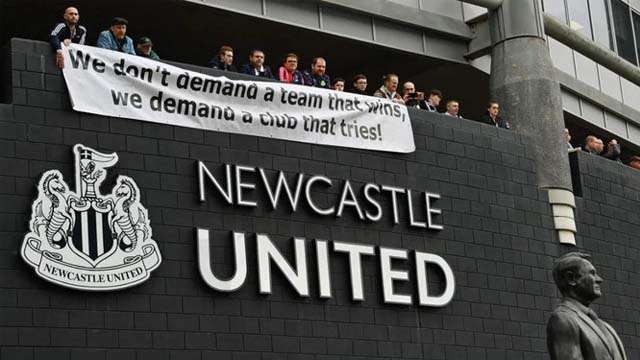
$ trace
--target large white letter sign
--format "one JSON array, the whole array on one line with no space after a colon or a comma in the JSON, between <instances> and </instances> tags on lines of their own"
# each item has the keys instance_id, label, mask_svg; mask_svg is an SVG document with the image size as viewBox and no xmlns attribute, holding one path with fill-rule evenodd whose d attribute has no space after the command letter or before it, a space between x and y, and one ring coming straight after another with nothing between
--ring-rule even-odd
<instances>
[{"instance_id":1,"label":"large white letter sign","mask_svg":"<svg viewBox=\"0 0 640 360\"><path fill-rule=\"evenodd\" d=\"M413 303L410 295L398 294L394 293L393 284L394 280L409 281L409 275L408 271L392 270L391 265L391 259L407 259L408 255L406 250L400 249L394 249L384 248L380 247L380 260L384 302L387 303L409 305Z\"/></svg>"},{"instance_id":2,"label":"large white letter sign","mask_svg":"<svg viewBox=\"0 0 640 360\"><path fill-rule=\"evenodd\" d=\"M426 306L441 307L445 306L453 299L455 287L455 281L453 271L447 262L441 257L434 254L424 253L416 251L415 253L416 271L418 285L419 305ZM427 282L426 267L427 262L433 264L439 267L443 272L445 276L445 282L446 286L444 292L439 296L433 296L429 295Z\"/></svg>"},{"instance_id":3,"label":"large white letter sign","mask_svg":"<svg viewBox=\"0 0 640 360\"><path fill-rule=\"evenodd\" d=\"M244 283L246 278L247 272L245 237L243 233L233 233L234 242L235 264L236 269L234 275L229 280L222 280L214 275L211 266L210 242L209 229L197 228L197 244L199 271L205 282L214 289L225 292L231 292L240 288Z\"/></svg>"},{"instance_id":4,"label":"large white letter sign","mask_svg":"<svg viewBox=\"0 0 640 360\"><path fill-rule=\"evenodd\" d=\"M294 241L296 264L297 271L291 266L271 241L267 235L257 234L257 248L260 294L271 294L271 260L273 261L300 296L309 297L309 288L308 283L305 244L305 240L301 238L295 238Z\"/></svg>"},{"instance_id":5,"label":"large white letter sign","mask_svg":"<svg viewBox=\"0 0 640 360\"><path fill-rule=\"evenodd\" d=\"M352 299L355 301L363 301L364 299L361 259L361 255L374 255L375 251L373 246L338 242L334 242L334 251L348 253L349 255L349 260L352 294Z\"/></svg>"}]
</instances>

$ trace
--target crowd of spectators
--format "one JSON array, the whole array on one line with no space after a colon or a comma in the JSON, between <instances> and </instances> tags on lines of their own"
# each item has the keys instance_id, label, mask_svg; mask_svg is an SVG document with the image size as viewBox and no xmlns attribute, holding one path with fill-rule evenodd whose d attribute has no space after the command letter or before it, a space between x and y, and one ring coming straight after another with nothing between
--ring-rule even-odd
<instances>
[{"instance_id":1,"label":"crowd of spectators","mask_svg":"<svg viewBox=\"0 0 640 360\"><path fill-rule=\"evenodd\" d=\"M404 82L401 94L398 89L400 82L398 74L389 73L385 75L380 86L373 93L369 92L367 76L363 74L355 75L349 87L345 78L337 77L332 80L327 73L328 62L322 57L314 57L308 69L299 69L299 56L294 53L287 53L275 73L266 63L266 53L261 49L254 49L250 51L247 62L237 68L234 64L234 48L225 44L208 63L208 67L224 71L235 72L280 81L286 83L330 89L337 91L345 91L361 95L368 95L387 99L405 106L437 113L444 94L436 88L426 93L417 91L414 82ZM120 16L112 19L109 28L100 32L96 45L97 47L144 57L160 61L160 57L153 48L151 37L143 36L134 41L127 34L128 21ZM56 25L50 35L50 44L57 53L56 62L59 68L64 68L64 56L60 44L75 43L85 45L87 29L79 24L80 15L76 7L68 7L63 13L63 21ZM493 101L487 110L487 115L483 121L494 126L508 129L510 125L499 118L499 105ZM454 117L460 117L460 101L450 99L443 114Z\"/></svg>"},{"instance_id":2,"label":"crowd of spectators","mask_svg":"<svg viewBox=\"0 0 640 360\"><path fill-rule=\"evenodd\" d=\"M398 74L390 73L383 76L382 83L371 95L368 90L368 79L363 73L353 77L351 86L347 88L345 79L337 77L332 80L327 73L327 61L322 57L314 57L308 70L298 70L299 58L294 52L285 55L275 75L269 66L265 64L266 56L262 49L251 49L247 62L238 69L234 64L234 49L225 44L208 63L208 67L224 71L235 72L276 80L281 82L330 89L383 98L405 106L436 113L444 97L440 90L433 89L427 93L417 91L414 83L409 81L402 83L402 92L397 91L400 81ZM96 46L102 48L144 57L160 61L159 55L153 50L152 40L144 35L134 42L127 34L128 21L120 16L112 19L110 27L99 34ZM86 28L79 24L80 15L76 7L67 7L63 15L63 21L55 25L50 35L50 43L56 54L56 63L59 68L64 68L64 57L61 44L69 45L70 43L85 44L87 32ZM605 149L603 141L593 135L586 136L584 146L575 148L571 143L571 135L565 127L563 134L569 151L581 150L591 154L596 154L611 160L621 162L621 148L616 139L609 140ZM491 100L487 105L486 112L481 121L495 127L509 129L511 125L500 116L500 104ZM446 103L446 110L442 113L447 116L460 118L460 101L450 98ZM640 171L640 156L632 156L628 165Z\"/></svg>"},{"instance_id":3,"label":"crowd of spectators","mask_svg":"<svg viewBox=\"0 0 640 360\"><path fill-rule=\"evenodd\" d=\"M111 22L109 28L99 33L96 45L97 47L149 58L155 60L160 60L159 56L153 49L153 45L152 40L146 36L139 37L135 43L127 34L128 21L124 18L120 17L114 17ZM69 7L65 9L63 16L63 21L55 25L49 37L49 41L54 51L56 51L56 64L60 69L64 68L64 56L62 50L63 43L67 46L71 43L84 45L86 41L87 29L83 26L79 25L80 18L78 9L74 7Z\"/></svg>"},{"instance_id":4,"label":"crowd of spectators","mask_svg":"<svg viewBox=\"0 0 640 360\"><path fill-rule=\"evenodd\" d=\"M578 147L574 147L571 142L572 138L570 131L566 128L564 128L562 134L567 146L568 152L582 151L586 153L603 157L616 162L622 163L622 152L620 143L616 139L612 139L607 142L606 147L603 140L594 135L589 135L585 137L584 144ZM631 156L627 165L635 169L640 170L640 156L634 155Z\"/></svg>"}]
</instances>

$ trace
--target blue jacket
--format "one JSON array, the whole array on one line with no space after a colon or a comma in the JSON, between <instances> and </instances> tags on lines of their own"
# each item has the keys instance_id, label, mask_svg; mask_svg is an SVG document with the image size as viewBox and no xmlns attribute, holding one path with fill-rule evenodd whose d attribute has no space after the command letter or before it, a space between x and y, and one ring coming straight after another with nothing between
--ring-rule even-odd
<instances>
[{"instance_id":1,"label":"blue jacket","mask_svg":"<svg viewBox=\"0 0 640 360\"><path fill-rule=\"evenodd\" d=\"M130 37L126 36L122 41L118 41L109 29L101 32L98 38L97 43L97 47L126 53L136 55L134 46L133 41Z\"/></svg>"}]
</instances>

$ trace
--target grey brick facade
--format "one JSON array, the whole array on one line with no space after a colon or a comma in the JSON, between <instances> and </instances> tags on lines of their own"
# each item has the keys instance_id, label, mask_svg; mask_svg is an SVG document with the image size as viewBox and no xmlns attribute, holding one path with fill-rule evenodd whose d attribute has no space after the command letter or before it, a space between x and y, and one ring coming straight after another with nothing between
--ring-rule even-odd
<instances>
[{"instance_id":1,"label":"grey brick facade","mask_svg":"<svg viewBox=\"0 0 640 360\"><path fill-rule=\"evenodd\" d=\"M0 359L298 359L302 360L375 359L546 359L546 320L558 297L550 272L554 257L573 248L560 246L554 237L551 211L544 192L538 190L527 139L510 132L470 121L411 111L417 151L405 155L322 146L232 134L210 132L72 112L60 72L54 68L48 44L14 39L11 44L11 103L0 105ZM106 293L90 293L68 290L42 281L20 257L20 248L27 226L39 176L48 169L60 169L68 180L73 177L72 145L80 143L121 156L104 185L111 188L117 174L132 176L138 183L164 261L145 284L128 290ZM226 206L213 194L204 204L198 201L196 163L199 159L216 171L225 163L264 167L272 177L276 171L325 175L338 183L349 178L357 189L368 181L441 194L443 232L419 230L387 220L369 224L359 221L353 211L340 218L320 218L304 207L292 214L286 206L272 212L267 205L251 209ZM272 295L258 295L254 233L267 233L287 257L291 255L290 238L295 236L412 249L438 254L447 260L457 276L455 300L442 309L383 304L377 264L373 259L363 259L365 302L351 302L346 257L331 256L333 299L319 300L314 262L310 262L311 298L300 298L278 272L274 270ZM617 329L624 340L630 360L640 357L639 257L640 211L640 173L616 163L583 154L576 155L583 197L577 199L578 249L591 253L604 279L604 297L596 303L597 312ZM247 231L249 267L247 283L239 291L227 294L210 290L198 274L194 234L196 226L212 229L214 271L227 274L233 267L230 231ZM327 200L340 196L334 187L323 194ZM416 295L414 287L402 285L398 289ZM263 192L253 192L264 205L268 200Z\"/></svg>"}]
</instances>

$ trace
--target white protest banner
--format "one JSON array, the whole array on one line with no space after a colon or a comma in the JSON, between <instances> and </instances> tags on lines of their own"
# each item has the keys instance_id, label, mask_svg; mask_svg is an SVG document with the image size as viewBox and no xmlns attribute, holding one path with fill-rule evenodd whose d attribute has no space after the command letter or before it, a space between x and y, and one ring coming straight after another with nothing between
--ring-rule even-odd
<instances>
[{"instance_id":1,"label":"white protest banner","mask_svg":"<svg viewBox=\"0 0 640 360\"><path fill-rule=\"evenodd\" d=\"M64 49L65 66L63 72L74 110L84 112L208 130L251 135L320 144L384 151L407 153L415 150L412 128L406 107L387 100L317 88L282 83L232 80L225 77L215 77L144 58L93 47L72 44Z\"/></svg>"}]
</instances>

